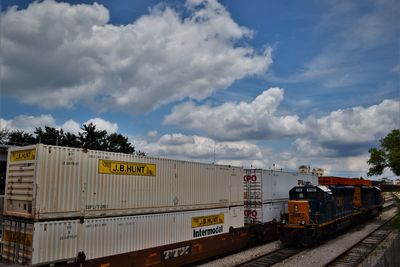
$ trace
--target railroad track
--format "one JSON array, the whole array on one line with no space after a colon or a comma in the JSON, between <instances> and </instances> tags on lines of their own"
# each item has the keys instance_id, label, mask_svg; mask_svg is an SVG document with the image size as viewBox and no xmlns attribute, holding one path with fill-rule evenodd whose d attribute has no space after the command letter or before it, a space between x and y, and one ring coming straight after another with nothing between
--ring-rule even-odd
<instances>
[{"instance_id":1,"label":"railroad track","mask_svg":"<svg viewBox=\"0 0 400 267\"><path fill-rule=\"evenodd\" d=\"M377 229L367 237L365 238L348 250L340 255L335 259L330 262L324 266L355 266L359 263L372 251L383 241L392 230L388 224L391 219L384 223L381 227ZM304 248L292 247L285 247L268 253L246 262L237 266L244 267L258 267L271 266L284 260L301 252L305 250ZM387 210L391 208L396 205L396 202L392 201L384 203L383 210Z\"/></svg>"},{"instance_id":2,"label":"railroad track","mask_svg":"<svg viewBox=\"0 0 400 267\"><path fill-rule=\"evenodd\" d=\"M389 223L392 220L390 219L381 226L373 232L350 248L331 261L325 265L325 267L342 266L356 266L359 264L386 238L393 230Z\"/></svg>"},{"instance_id":3,"label":"railroad track","mask_svg":"<svg viewBox=\"0 0 400 267\"><path fill-rule=\"evenodd\" d=\"M282 261L287 258L299 253L304 250L304 248L292 247L286 247L279 249L269 253L261 256L257 258L237 266L244 267L260 267L271 266L277 263Z\"/></svg>"},{"instance_id":4,"label":"railroad track","mask_svg":"<svg viewBox=\"0 0 400 267\"><path fill-rule=\"evenodd\" d=\"M383 209L384 211L389 209L396 205L396 202L394 201L389 201L391 202L387 202L383 204Z\"/></svg>"}]
</instances>

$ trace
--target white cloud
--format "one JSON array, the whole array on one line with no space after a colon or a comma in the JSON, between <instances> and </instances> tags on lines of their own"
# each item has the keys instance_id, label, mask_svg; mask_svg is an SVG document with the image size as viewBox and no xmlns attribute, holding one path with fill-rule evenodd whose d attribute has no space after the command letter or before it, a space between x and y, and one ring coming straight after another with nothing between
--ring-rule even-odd
<instances>
[{"instance_id":1,"label":"white cloud","mask_svg":"<svg viewBox=\"0 0 400 267\"><path fill-rule=\"evenodd\" d=\"M277 109L283 98L283 89L277 88L272 88L265 91L249 103L244 102L236 103L230 102L214 107L206 105L197 106L190 102L179 105L174 108L171 114L165 117L164 124L177 124L184 127L192 129L201 129L211 136L221 140L265 139L297 135L304 132L304 126L300 123L298 115L277 115Z\"/></svg>"},{"instance_id":2,"label":"white cloud","mask_svg":"<svg viewBox=\"0 0 400 267\"><path fill-rule=\"evenodd\" d=\"M343 109L332 112L328 115L320 118L309 117L305 122L306 127L311 130L309 134L321 142L326 143L333 143L337 145L340 143L371 143L379 137L400 126L400 101L392 100L385 100L380 103L366 108L362 107L356 107L347 109Z\"/></svg>"},{"instance_id":3,"label":"white cloud","mask_svg":"<svg viewBox=\"0 0 400 267\"><path fill-rule=\"evenodd\" d=\"M158 142L162 145L166 145L169 146L169 145L173 146L189 144L194 144L195 142L194 137L190 136L188 136L178 133L174 133L176 134L168 134L161 136L161 137Z\"/></svg>"},{"instance_id":4,"label":"white cloud","mask_svg":"<svg viewBox=\"0 0 400 267\"><path fill-rule=\"evenodd\" d=\"M206 104L197 106L191 102L184 103L175 107L170 114L164 118L164 124L176 124L191 129L201 129L209 135L220 140L246 140L255 139L259 140L272 139L278 139L284 137L295 137L299 138L310 137L325 145L332 143L336 145L340 144L373 142L376 138L400 126L400 102L396 100L385 100L378 104L367 107L356 107L337 110L319 118L311 116L301 121L297 115L279 115L278 107L283 100L283 89L277 88L272 88L265 91L249 103L243 102L237 103L229 102L218 106L212 107Z\"/></svg>"},{"instance_id":5,"label":"white cloud","mask_svg":"<svg viewBox=\"0 0 400 267\"><path fill-rule=\"evenodd\" d=\"M248 75L263 74L271 63L271 47L259 52L247 45L242 45L252 34L251 30L237 24L223 6L214 0L188 2L188 16L185 17L168 7L159 5L131 24L116 26L109 23L109 12L103 5L73 5L46 0L42 2L32 2L27 9L20 10L11 8L2 13L2 58L0 62L2 70L2 94L18 98L22 102L50 108L57 107L70 107L83 102L98 110L117 109L137 113L149 111L161 105L185 98L202 99Z\"/></svg>"},{"instance_id":6,"label":"white cloud","mask_svg":"<svg viewBox=\"0 0 400 267\"><path fill-rule=\"evenodd\" d=\"M82 124L87 124L92 123L96 125L96 129L101 130L105 130L109 133L113 133L118 131L118 127L117 123L110 122L101 118L93 118L81 124L73 120L68 120L60 125L57 124L55 118L49 114L36 116L26 115L20 115L8 120L0 118L0 129L17 130L22 130L31 133L33 133L36 127L43 127L47 126L52 127L76 134L82 131L80 128Z\"/></svg>"},{"instance_id":7,"label":"white cloud","mask_svg":"<svg viewBox=\"0 0 400 267\"><path fill-rule=\"evenodd\" d=\"M158 136L158 132L154 130L152 131L148 131L147 136L147 137L152 138L156 138Z\"/></svg>"},{"instance_id":8,"label":"white cloud","mask_svg":"<svg viewBox=\"0 0 400 267\"><path fill-rule=\"evenodd\" d=\"M156 142L151 143L145 142L140 142L136 137L136 141L141 146L137 148L144 151L150 155L157 156L206 162L213 162L215 157L216 163L223 164L229 164L239 166L247 165L248 166L265 166L263 154L258 146L249 142L244 141L234 142L217 142L210 138L195 135L190 136L179 133L162 135Z\"/></svg>"},{"instance_id":9,"label":"white cloud","mask_svg":"<svg viewBox=\"0 0 400 267\"><path fill-rule=\"evenodd\" d=\"M293 142L292 151L296 151L296 155L289 151L279 152L279 161L269 157L269 162L284 162L285 166L293 169L297 164L308 164L300 161L307 159L317 162L320 157L327 159L352 158L361 156L393 129L400 127L400 101L387 99L378 104L366 107L361 106L333 111L327 115L319 117L311 116L302 120L296 115L279 115L279 105L283 99L283 89L277 88L271 88L258 96L252 101L247 103L243 102L237 103L230 102L214 107L207 105L196 105L191 102L185 103L175 107L169 115L165 117L164 124L174 124L191 129L201 130L217 140L226 141L282 139L284 137L296 138ZM347 164L342 168L348 168Z\"/></svg>"},{"instance_id":10,"label":"white cloud","mask_svg":"<svg viewBox=\"0 0 400 267\"><path fill-rule=\"evenodd\" d=\"M92 118L82 124L84 124L88 125L88 124L92 123L97 126L96 127L97 130L104 130L108 132L109 133L114 133L118 131L118 124L96 117L98 118Z\"/></svg>"},{"instance_id":11,"label":"white cloud","mask_svg":"<svg viewBox=\"0 0 400 267\"><path fill-rule=\"evenodd\" d=\"M83 130L81 130L81 125L73 120L69 120L65 122L61 127L64 131L72 133L76 135Z\"/></svg>"},{"instance_id":12,"label":"white cloud","mask_svg":"<svg viewBox=\"0 0 400 267\"><path fill-rule=\"evenodd\" d=\"M35 128L40 127L46 126L55 127L56 125L55 120L52 115L46 114L44 115L36 116L24 115L20 115L10 120L5 120L7 119L0 118L0 129L19 130L27 131L32 133L35 129Z\"/></svg>"}]
</instances>

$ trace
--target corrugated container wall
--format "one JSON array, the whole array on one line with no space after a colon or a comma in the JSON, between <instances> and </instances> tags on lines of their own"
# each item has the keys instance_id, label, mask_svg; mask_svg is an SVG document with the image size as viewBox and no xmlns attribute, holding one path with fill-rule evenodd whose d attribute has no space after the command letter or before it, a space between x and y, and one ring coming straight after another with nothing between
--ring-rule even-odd
<instances>
[{"instance_id":1,"label":"corrugated container wall","mask_svg":"<svg viewBox=\"0 0 400 267\"><path fill-rule=\"evenodd\" d=\"M299 173L297 172L288 172L272 170L250 169L246 169L245 174L243 178L244 182L244 198L246 223L260 222L264 223L272 220L273 219L280 219L275 215L287 211L287 203L289 196L289 190L295 186L308 183L315 185L319 184L317 175Z\"/></svg>"},{"instance_id":2,"label":"corrugated container wall","mask_svg":"<svg viewBox=\"0 0 400 267\"><path fill-rule=\"evenodd\" d=\"M154 213L183 210L216 208L243 205L242 182L243 168L173 160L116 153L44 145L40 144L34 146L13 148L9 149L8 159L5 215L18 216L37 220L46 219L80 217L115 216L134 214Z\"/></svg>"},{"instance_id":3,"label":"corrugated container wall","mask_svg":"<svg viewBox=\"0 0 400 267\"><path fill-rule=\"evenodd\" d=\"M83 252L88 260L125 253L206 237L227 233L230 227L236 228L243 227L244 222L243 213L243 207L234 207L215 209L143 215L101 218L97 219L88 219L81 223L77 220L48 221L44 222L27 222L15 221L11 219L7 220L3 226L5 234L3 255L3 259L8 259L15 263L23 263L31 265L37 265L62 261L70 261L76 259L79 252Z\"/></svg>"}]
</instances>

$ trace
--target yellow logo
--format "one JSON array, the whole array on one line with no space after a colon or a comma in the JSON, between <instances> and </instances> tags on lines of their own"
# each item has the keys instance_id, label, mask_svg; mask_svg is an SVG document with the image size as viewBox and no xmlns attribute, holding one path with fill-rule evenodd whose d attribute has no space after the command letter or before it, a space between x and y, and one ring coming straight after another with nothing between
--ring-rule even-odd
<instances>
[{"instance_id":1,"label":"yellow logo","mask_svg":"<svg viewBox=\"0 0 400 267\"><path fill-rule=\"evenodd\" d=\"M202 227L212 225L219 224L223 224L224 222L224 214L219 214L217 215L213 215L198 217L192 217L192 228Z\"/></svg>"},{"instance_id":2,"label":"yellow logo","mask_svg":"<svg viewBox=\"0 0 400 267\"><path fill-rule=\"evenodd\" d=\"M10 161L13 162L18 161L35 160L36 150L37 149L29 149L31 150L13 151L11 153L11 157Z\"/></svg>"},{"instance_id":3,"label":"yellow logo","mask_svg":"<svg viewBox=\"0 0 400 267\"><path fill-rule=\"evenodd\" d=\"M123 162L99 159L98 166L98 170L100 174L115 174L128 175L149 176L156 176L156 164L137 163L129 162Z\"/></svg>"}]
</instances>

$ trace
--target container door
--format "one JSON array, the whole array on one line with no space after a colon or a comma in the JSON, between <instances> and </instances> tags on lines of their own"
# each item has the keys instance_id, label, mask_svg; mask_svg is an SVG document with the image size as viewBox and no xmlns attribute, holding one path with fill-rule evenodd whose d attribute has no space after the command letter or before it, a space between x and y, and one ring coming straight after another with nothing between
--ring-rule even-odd
<instances>
[{"instance_id":1,"label":"container door","mask_svg":"<svg viewBox=\"0 0 400 267\"><path fill-rule=\"evenodd\" d=\"M263 221L262 220L262 178L262 173L258 170L246 170L246 173L243 178L244 182L244 208L245 224L251 224Z\"/></svg>"},{"instance_id":2,"label":"container door","mask_svg":"<svg viewBox=\"0 0 400 267\"><path fill-rule=\"evenodd\" d=\"M32 242L33 230L34 228L32 223L20 220L8 220L8 219L3 222L3 242L2 259L7 262L24 265L31 265L32 253Z\"/></svg>"},{"instance_id":3,"label":"container door","mask_svg":"<svg viewBox=\"0 0 400 267\"><path fill-rule=\"evenodd\" d=\"M33 194L35 181L36 161L37 153L35 145L16 149L10 149L8 156L6 180L5 201L6 202L5 209L5 215L18 216L18 217L33 218Z\"/></svg>"}]
</instances>

